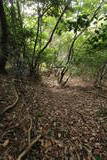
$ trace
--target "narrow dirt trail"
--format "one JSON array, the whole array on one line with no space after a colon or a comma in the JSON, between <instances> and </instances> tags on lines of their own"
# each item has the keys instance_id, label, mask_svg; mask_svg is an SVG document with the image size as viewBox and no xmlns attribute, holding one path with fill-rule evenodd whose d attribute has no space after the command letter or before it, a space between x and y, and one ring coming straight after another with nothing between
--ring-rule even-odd
<instances>
[{"instance_id":1,"label":"narrow dirt trail","mask_svg":"<svg viewBox=\"0 0 107 160\"><path fill-rule=\"evenodd\" d=\"M102 117L99 113L99 112L103 112L103 107L106 111L107 107L106 105L107 103L107 99L102 98L98 95L98 91L93 89L93 88L89 83L85 83L80 80L81 81L77 80L74 79L73 83L70 84L74 85L63 89L56 87L53 81L53 87L52 84L49 80L47 83L48 89L44 90L45 89L41 90L40 95L42 95L40 100L39 103L41 110L40 112L44 114L40 121L40 126L41 126L46 130L47 127L47 133L49 129L50 131L51 129L50 134L57 139L63 140L63 142L70 144L75 148L80 150L82 149L80 149L82 145L91 146L92 149L95 155L101 153L101 149L102 147L102 152L105 154L104 157L107 157L106 149L105 149L107 146L104 146L106 141L106 135L105 128L107 127L107 123L105 123L104 118L106 117ZM100 146L99 147L99 151L97 150L96 152L96 145ZM107 91L105 94L107 95ZM80 148L76 147L79 146ZM98 152L100 153L95 153Z\"/></svg>"},{"instance_id":2,"label":"narrow dirt trail","mask_svg":"<svg viewBox=\"0 0 107 160\"><path fill-rule=\"evenodd\" d=\"M71 158L71 160L89 160L93 157L100 160L106 160L107 158L107 121L107 115L104 113L107 113L107 99L99 96L97 92L89 83L83 82L79 79L75 79L70 82L69 86L65 88L61 88L57 85L56 81L51 78L43 77L42 83L37 84L34 82L19 82L16 86L18 91L19 97L19 101L17 105L13 110L8 113L6 113L3 119L0 123L0 132L2 136L0 140L1 144L6 142L7 139L9 142L4 149L4 151L2 147L2 152L1 157L5 157L5 160L11 160L5 156L10 157L16 159L19 154L25 147L27 143L28 135L28 131L31 124L30 123L29 119L33 120L32 121L31 131L31 138L35 137L39 134L44 134L45 136L40 139L39 143L32 148L31 152L29 152L25 158L26 159L32 160L36 158L41 160L43 159L48 160L52 159L52 160L56 159L60 160L67 159ZM5 89L5 83L1 85ZM107 96L107 90L103 93ZM39 145L39 152L36 146ZM10 93L9 97L14 97ZM8 86L8 80L6 86Z\"/></svg>"}]
</instances>

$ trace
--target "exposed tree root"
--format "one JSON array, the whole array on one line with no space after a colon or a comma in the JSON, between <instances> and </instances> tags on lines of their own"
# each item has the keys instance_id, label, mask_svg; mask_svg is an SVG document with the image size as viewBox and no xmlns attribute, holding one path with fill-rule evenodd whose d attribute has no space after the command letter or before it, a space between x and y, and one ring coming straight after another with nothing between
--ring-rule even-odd
<instances>
[{"instance_id":1,"label":"exposed tree root","mask_svg":"<svg viewBox=\"0 0 107 160\"><path fill-rule=\"evenodd\" d=\"M38 137L34 139L25 149L18 157L17 160L21 160L31 149L36 142L41 138L41 135L38 135L40 136L36 136Z\"/></svg>"},{"instance_id":2,"label":"exposed tree root","mask_svg":"<svg viewBox=\"0 0 107 160\"><path fill-rule=\"evenodd\" d=\"M0 116L1 116L11 109L15 107L19 99L19 98L18 94L15 88L15 91L16 99L14 103L10 105L5 108L4 109L0 114Z\"/></svg>"}]
</instances>

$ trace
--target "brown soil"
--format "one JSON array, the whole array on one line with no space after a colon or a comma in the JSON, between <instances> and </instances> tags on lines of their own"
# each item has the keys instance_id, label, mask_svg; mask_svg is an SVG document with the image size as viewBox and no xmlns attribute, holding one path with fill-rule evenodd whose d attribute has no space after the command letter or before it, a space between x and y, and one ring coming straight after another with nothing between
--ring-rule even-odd
<instances>
[{"instance_id":1,"label":"brown soil","mask_svg":"<svg viewBox=\"0 0 107 160\"><path fill-rule=\"evenodd\" d=\"M0 79L0 113L15 101L18 94L18 101L13 108L8 109L4 114L0 114L0 160L19 160L18 158L21 153L26 150L33 140L40 135L40 137L30 148L22 158L22 159L27 160L64 160L68 159L73 160L92 160L96 159L101 160L107 160L107 97L107 90L99 90L94 88L91 83L82 81L80 78L75 78L70 81L67 87L63 88L58 86L57 82L53 76L49 77L44 76L40 82L36 82L32 80L25 80L16 79L13 77L9 77L2 76Z\"/></svg>"}]
</instances>

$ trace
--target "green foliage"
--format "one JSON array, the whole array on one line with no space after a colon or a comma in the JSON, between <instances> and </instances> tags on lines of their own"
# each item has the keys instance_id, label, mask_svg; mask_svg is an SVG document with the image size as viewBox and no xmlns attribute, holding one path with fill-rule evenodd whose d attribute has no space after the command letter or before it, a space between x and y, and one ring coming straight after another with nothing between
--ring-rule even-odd
<instances>
[{"instance_id":1,"label":"green foliage","mask_svg":"<svg viewBox=\"0 0 107 160\"><path fill-rule=\"evenodd\" d=\"M106 4L104 4L97 14L94 15L95 9L100 5L100 0L75 0L71 1L61 0L55 1L57 0L47 0L25 1L19 0L21 1L15 1L9 9L8 3L5 4L5 8L8 22L9 30L9 47L11 51L11 62L17 59L20 59L24 62L28 61L26 67L28 67L30 63L32 65L36 64L36 60L38 59L37 63L40 65L43 64L48 68L52 66L59 66L63 67L66 66L67 58L71 44L77 34L77 38L74 43L72 47L74 52L73 59L72 58L68 65L69 67L69 72L80 75L84 72L95 74L97 68L101 66L107 59L106 53L107 39L107 16L105 12L105 8L107 8ZM58 25L55 29L55 31L51 38L50 37L53 31L58 19L60 16L64 8L69 1L69 5L67 9L64 13ZM42 48L46 45L49 40L49 44L46 47L41 53ZM90 25L90 19L94 16L92 22Z\"/></svg>"},{"instance_id":2,"label":"green foliage","mask_svg":"<svg viewBox=\"0 0 107 160\"><path fill-rule=\"evenodd\" d=\"M106 23L104 24L102 23L100 27L94 31L94 35L89 39L89 42L91 46L91 48L97 50L95 49L99 50L103 50L106 49L107 43L107 24Z\"/></svg>"}]
</instances>

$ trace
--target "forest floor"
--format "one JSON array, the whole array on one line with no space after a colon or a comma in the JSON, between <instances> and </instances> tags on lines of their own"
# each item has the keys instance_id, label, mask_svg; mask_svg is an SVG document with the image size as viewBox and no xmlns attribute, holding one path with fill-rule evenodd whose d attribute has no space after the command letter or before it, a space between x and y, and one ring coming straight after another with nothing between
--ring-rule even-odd
<instances>
[{"instance_id":1,"label":"forest floor","mask_svg":"<svg viewBox=\"0 0 107 160\"><path fill-rule=\"evenodd\" d=\"M37 82L26 79L16 79L12 76L4 76L0 77L0 160L66 160L107 160L107 89L100 90L93 87L92 83L83 81L79 78L72 78L65 88L61 88L57 83L56 79L52 75L49 77L43 76L41 81Z\"/></svg>"}]
</instances>

